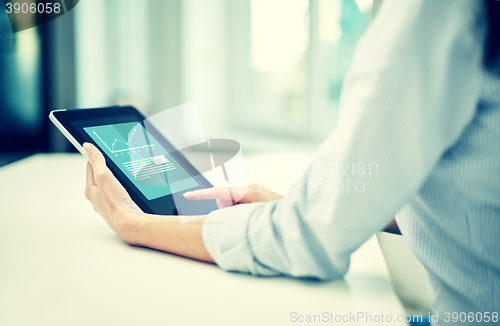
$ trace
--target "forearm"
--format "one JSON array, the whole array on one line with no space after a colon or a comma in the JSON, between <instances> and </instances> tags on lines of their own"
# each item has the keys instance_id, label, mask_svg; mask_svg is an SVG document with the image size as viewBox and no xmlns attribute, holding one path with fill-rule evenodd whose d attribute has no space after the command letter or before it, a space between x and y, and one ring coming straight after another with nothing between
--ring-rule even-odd
<instances>
[{"instance_id":1,"label":"forearm","mask_svg":"<svg viewBox=\"0 0 500 326\"><path fill-rule=\"evenodd\" d=\"M203 261L214 262L203 241L202 232L204 217L195 221L183 224L180 224L179 217L175 216L163 216L140 213L125 220L122 226L119 234L124 240L133 245L142 246L160 250L187 257Z\"/></svg>"}]
</instances>

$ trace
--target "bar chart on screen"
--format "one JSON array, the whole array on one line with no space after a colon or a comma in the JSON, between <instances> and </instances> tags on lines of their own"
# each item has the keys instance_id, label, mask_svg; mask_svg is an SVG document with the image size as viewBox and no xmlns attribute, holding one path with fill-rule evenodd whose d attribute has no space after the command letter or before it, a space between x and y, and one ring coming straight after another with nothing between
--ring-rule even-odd
<instances>
[{"instance_id":1,"label":"bar chart on screen","mask_svg":"<svg viewBox=\"0 0 500 326\"><path fill-rule=\"evenodd\" d=\"M138 181L141 180L147 179L156 174L162 173L176 169L173 163L172 163L163 155L159 156L143 159L122 163L125 167Z\"/></svg>"}]
</instances>

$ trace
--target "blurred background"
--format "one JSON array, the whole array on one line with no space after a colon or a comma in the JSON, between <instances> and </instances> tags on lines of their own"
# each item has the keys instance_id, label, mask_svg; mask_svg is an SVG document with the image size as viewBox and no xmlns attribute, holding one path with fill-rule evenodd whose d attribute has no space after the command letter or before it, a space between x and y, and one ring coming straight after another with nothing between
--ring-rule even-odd
<instances>
[{"instance_id":1,"label":"blurred background","mask_svg":"<svg viewBox=\"0 0 500 326\"><path fill-rule=\"evenodd\" d=\"M48 120L48 113L53 109L102 107L118 104L133 104L148 115L191 101L196 101L207 138L230 138L240 142L244 151L291 151L315 148L335 127L340 90L356 44L382 0L83 0L66 15L36 28L13 34L6 14L0 14L0 166L39 152L62 152L73 151L72 147ZM2 1L0 11L6 12Z\"/></svg>"}]
</instances>

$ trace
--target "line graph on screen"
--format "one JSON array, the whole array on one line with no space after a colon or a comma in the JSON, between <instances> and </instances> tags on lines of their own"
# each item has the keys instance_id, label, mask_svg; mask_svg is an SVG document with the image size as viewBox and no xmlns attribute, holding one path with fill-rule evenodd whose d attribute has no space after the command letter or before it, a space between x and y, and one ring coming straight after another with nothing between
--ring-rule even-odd
<instances>
[{"instance_id":1,"label":"line graph on screen","mask_svg":"<svg viewBox=\"0 0 500 326\"><path fill-rule=\"evenodd\" d=\"M136 132L136 129L134 129L131 135L125 140L123 140L116 138L115 139L111 145L111 148L94 130L93 132L96 137L102 142L111 153L117 153L121 152L137 150L145 148L154 147L154 144L145 145L141 146L129 147L130 144ZM115 149L116 146L119 149Z\"/></svg>"}]
</instances>

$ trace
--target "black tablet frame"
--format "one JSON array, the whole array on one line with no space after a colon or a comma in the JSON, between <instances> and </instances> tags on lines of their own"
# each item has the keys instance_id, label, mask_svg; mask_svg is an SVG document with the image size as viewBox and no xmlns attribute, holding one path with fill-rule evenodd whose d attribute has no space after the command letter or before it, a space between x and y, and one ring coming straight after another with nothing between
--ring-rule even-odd
<instances>
[{"instance_id":1,"label":"black tablet frame","mask_svg":"<svg viewBox=\"0 0 500 326\"><path fill-rule=\"evenodd\" d=\"M182 153L178 150L157 130L151 124L147 124L147 130L172 156L191 176L199 185L199 186L185 190L176 194L175 201L172 194L151 200L148 200L118 167L108 155L104 154L107 166L127 191L133 200L145 213L167 215L197 215L206 214L213 210L218 209L215 200L187 201L182 195L184 192L213 187L211 183L188 161ZM113 107L82 109L60 110L53 111L52 115L81 146L86 142L94 144L97 148L101 148L95 142L82 128L88 127L131 122L141 123L144 128L146 117L135 108L131 106L113 106ZM182 201L181 209L176 207L175 202Z\"/></svg>"}]
</instances>

